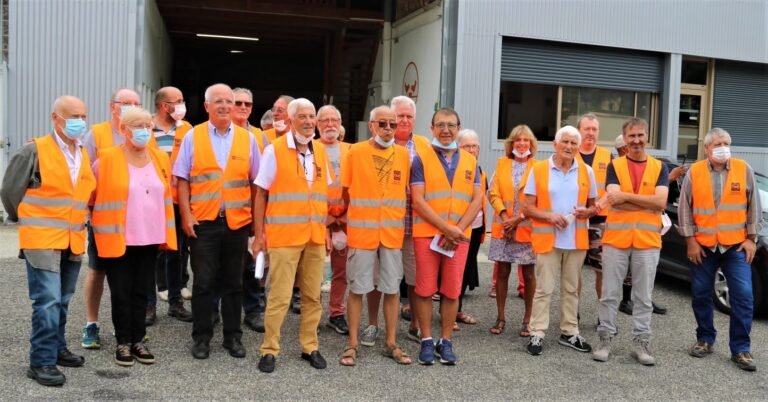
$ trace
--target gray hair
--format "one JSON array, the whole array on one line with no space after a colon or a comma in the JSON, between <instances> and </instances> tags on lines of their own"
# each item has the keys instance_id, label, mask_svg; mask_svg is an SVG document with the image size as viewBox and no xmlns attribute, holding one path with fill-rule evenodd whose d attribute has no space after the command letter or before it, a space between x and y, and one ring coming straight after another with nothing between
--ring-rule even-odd
<instances>
[{"instance_id":1,"label":"gray hair","mask_svg":"<svg viewBox=\"0 0 768 402\"><path fill-rule=\"evenodd\" d=\"M585 119L598 122L598 124L599 124L597 116L594 113L590 112L581 116L577 121L576 129L580 129L581 123L584 119Z\"/></svg>"},{"instance_id":2,"label":"gray hair","mask_svg":"<svg viewBox=\"0 0 768 402\"><path fill-rule=\"evenodd\" d=\"M130 91L140 99L140 97L138 93L134 90L130 88L124 87L116 89L111 96L110 101L115 102L118 100L117 98L120 93L124 91Z\"/></svg>"},{"instance_id":3,"label":"gray hair","mask_svg":"<svg viewBox=\"0 0 768 402\"><path fill-rule=\"evenodd\" d=\"M410 97L401 95L402 96L397 96L391 99L390 106L393 110L394 110L397 105L402 104L406 104L411 107L415 118L416 111L416 107L415 103Z\"/></svg>"},{"instance_id":4,"label":"gray hair","mask_svg":"<svg viewBox=\"0 0 768 402\"><path fill-rule=\"evenodd\" d=\"M479 142L479 137L475 130L469 129L462 129L458 134L456 140L458 144L462 144L465 139L473 138Z\"/></svg>"},{"instance_id":5,"label":"gray hair","mask_svg":"<svg viewBox=\"0 0 768 402\"><path fill-rule=\"evenodd\" d=\"M555 135L554 142L560 142L563 136L569 136L576 137L578 146L581 142L581 135L579 131L574 127L570 125L566 125L558 130Z\"/></svg>"},{"instance_id":6,"label":"gray hair","mask_svg":"<svg viewBox=\"0 0 768 402\"><path fill-rule=\"evenodd\" d=\"M252 91L246 88L237 87L232 90L234 94L243 93L248 95L251 100L252 102L253 100L253 96Z\"/></svg>"},{"instance_id":7,"label":"gray hair","mask_svg":"<svg viewBox=\"0 0 768 402\"><path fill-rule=\"evenodd\" d=\"M262 115L260 122L261 126L263 126L267 124L273 124L273 114L270 108Z\"/></svg>"},{"instance_id":8,"label":"gray hair","mask_svg":"<svg viewBox=\"0 0 768 402\"><path fill-rule=\"evenodd\" d=\"M339 119L342 119L340 111L333 105L329 104L323 106L318 109L317 114L319 116L324 112L328 110L335 112Z\"/></svg>"},{"instance_id":9,"label":"gray hair","mask_svg":"<svg viewBox=\"0 0 768 402\"><path fill-rule=\"evenodd\" d=\"M731 136L727 131L723 129L718 127L714 127L707 132L704 138L703 142L705 146L709 146L716 138L722 138L722 137L726 138L729 144L731 143Z\"/></svg>"},{"instance_id":10,"label":"gray hair","mask_svg":"<svg viewBox=\"0 0 768 402\"><path fill-rule=\"evenodd\" d=\"M299 98L294 100L289 103L287 109L287 113L290 119L294 118L296 113L299 108L311 108L314 114L315 110L315 107L312 102L305 98Z\"/></svg>"},{"instance_id":11,"label":"gray hair","mask_svg":"<svg viewBox=\"0 0 768 402\"><path fill-rule=\"evenodd\" d=\"M227 84L221 83L217 83L210 86L205 90L204 97L205 102L210 102L211 93L214 87L220 86L224 86L225 87L231 91L231 89Z\"/></svg>"},{"instance_id":12,"label":"gray hair","mask_svg":"<svg viewBox=\"0 0 768 402\"><path fill-rule=\"evenodd\" d=\"M390 106L382 105L372 109L369 115L369 121L374 121L374 118L376 114L380 111L384 111L385 110L394 113L393 110Z\"/></svg>"},{"instance_id":13,"label":"gray hair","mask_svg":"<svg viewBox=\"0 0 768 402\"><path fill-rule=\"evenodd\" d=\"M281 95L275 100L281 100L281 99L287 103L285 104L290 104L291 102L295 100L295 98L289 95Z\"/></svg>"}]
</instances>

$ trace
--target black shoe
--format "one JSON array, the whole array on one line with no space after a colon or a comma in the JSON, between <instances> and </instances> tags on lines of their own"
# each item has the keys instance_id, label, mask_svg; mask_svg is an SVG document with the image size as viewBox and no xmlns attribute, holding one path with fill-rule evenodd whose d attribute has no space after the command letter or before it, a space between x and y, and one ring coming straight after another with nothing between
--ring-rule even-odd
<instances>
[{"instance_id":1,"label":"black shoe","mask_svg":"<svg viewBox=\"0 0 768 402\"><path fill-rule=\"evenodd\" d=\"M237 358L244 358L246 355L246 350L242 344L240 339L235 338L230 340L225 340L222 344L223 347L229 351L230 356Z\"/></svg>"},{"instance_id":2,"label":"black shoe","mask_svg":"<svg viewBox=\"0 0 768 402\"><path fill-rule=\"evenodd\" d=\"M126 344L119 344L116 348L114 359L115 363L121 366L128 367L133 366L135 362L134 363L134 358L131 352L130 345Z\"/></svg>"},{"instance_id":3,"label":"black shoe","mask_svg":"<svg viewBox=\"0 0 768 402\"><path fill-rule=\"evenodd\" d=\"M653 314L664 315L667 313L668 309L665 307L657 305L655 302L652 302Z\"/></svg>"},{"instance_id":4,"label":"black shoe","mask_svg":"<svg viewBox=\"0 0 768 402\"><path fill-rule=\"evenodd\" d=\"M633 313L633 302L630 300L626 301L622 300L619 305L618 311L619 309L619 311L628 315L632 315Z\"/></svg>"},{"instance_id":5,"label":"black shoe","mask_svg":"<svg viewBox=\"0 0 768 402\"><path fill-rule=\"evenodd\" d=\"M139 362L143 364L151 364L155 363L155 358L153 354L149 350L143 342L139 342L132 345L130 350L133 357Z\"/></svg>"},{"instance_id":6,"label":"black shoe","mask_svg":"<svg viewBox=\"0 0 768 402\"><path fill-rule=\"evenodd\" d=\"M210 348L208 343L203 341L196 341L191 350L192 356L196 359L208 359L210 352Z\"/></svg>"},{"instance_id":7,"label":"black shoe","mask_svg":"<svg viewBox=\"0 0 768 402\"><path fill-rule=\"evenodd\" d=\"M291 311L296 314L300 314L301 312L301 302L300 295L298 292L294 292L291 302Z\"/></svg>"},{"instance_id":8,"label":"black shoe","mask_svg":"<svg viewBox=\"0 0 768 402\"><path fill-rule=\"evenodd\" d=\"M156 319L156 306L152 305L148 305L146 309L145 318L145 324L147 327L151 326L155 323Z\"/></svg>"},{"instance_id":9,"label":"black shoe","mask_svg":"<svg viewBox=\"0 0 768 402\"><path fill-rule=\"evenodd\" d=\"M271 354L267 354L262 356L258 364L259 371L266 373L272 373L275 368L275 356Z\"/></svg>"},{"instance_id":10,"label":"black shoe","mask_svg":"<svg viewBox=\"0 0 768 402\"><path fill-rule=\"evenodd\" d=\"M309 362L311 366L317 369L325 369L327 366L326 360L322 356L319 351L316 350L308 354L304 353L301 354L301 358Z\"/></svg>"},{"instance_id":11,"label":"black shoe","mask_svg":"<svg viewBox=\"0 0 768 402\"><path fill-rule=\"evenodd\" d=\"M191 312L184 307L184 302L180 300L177 302L169 305L168 311L168 315L177 319L184 322L193 322L193 316Z\"/></svg>"},{"instance_id":12,"label":"black shoe","mask_svg":"<svg viewBox=\"0 0 768 402\"><path fill-rule=\"evenodd\" d=\"M60 366L69 367L80 367L84 365L85 360L83 356L73 354L72 352L65 348L58 353L56 365Z\"/></svg>"},{"instance_id":13,"label":"black shoe","mask_svg":"<svg viewBox=\"0 0 768 402\"><path fill-rule=\"evenodd\" d=\"M59 386L65 384L66 378L62 372L55 366L43 366L41 367L28 367L27 374L28 378L34 379L40 384L46 386Z\"/></svg>"},{"instance_id":14,"label":"black shoe","mask_svg":"<svg viewBox=\"0 0 768 402\"><path fill-rule=\"evenodd\" d=\"M220 323L221 319L220 315L216 310L212 315L212 325L214 326Z\"/></svg>"},{"instance_id":15,"label":"black shoe","mask_svg":"<svg viewBox=\"0 0 768 402\"><path fill-rule=\"evenodd\" d=\"M244 323L246 326L259 333L264 333L265 331L264 321L263 317L261 313L254 313L252 314L246 315L244 319Z\"/></svg>"},{"instance_id":16,"label":"black shoe","mask_svg":"<svg viewBox=\"0 0 768 402\"><path fill-rule=\"evenodd\" d=\"M333 329L338 333L344 335L349 334L349 330L347 322L343 315L338 315L340 316L330 317L328 321L327 326Z\"/></svg>"}]
</instances>

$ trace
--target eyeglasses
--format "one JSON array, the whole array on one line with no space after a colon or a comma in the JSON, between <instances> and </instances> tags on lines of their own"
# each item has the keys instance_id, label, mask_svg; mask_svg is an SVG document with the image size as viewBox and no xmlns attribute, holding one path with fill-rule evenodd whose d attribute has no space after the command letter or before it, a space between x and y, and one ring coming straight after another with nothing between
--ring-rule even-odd
<instances>
[{"instance_id":1,"label":"eyeglasses","mask_svg":"<svg viewBox=\"0 0 768 402\"><path fill-rule=\"evenodd\" d=\"M438 123L434 125L433 126L441 130L443 130L447 128L451 131L455 131L458 127L458 125L454 123L447 123L441 122L443 123Z\"/></svg>"},{"instance_id":2,"label":"eyeglasses","mask_svg":"<svg viewBox=\"0 0 768 402\"><path fill-rule=\"evenodd\" d=\"M166 104L171 105L184 105L185 103L185 101L183 99L178 101L172 102L165 101L162 103Z\"/></svg>"},{"instance_id":3,"label":"eyeglasses","mask_svg":"<svg viewBox=\"0 0 768 402\"><path fill-rule=\"evenodd\" d=\"M319 119L317 123L324 124L330 123L337 124L341 122L341 120L337 118L326 118L324 119Z\"/></svg>"},{"instance_id":4,"label":"eyeglasses","mask_svg":"<svg viewBox=\"0 0 768 402\"><path fill-rule=\"evenodd\" d=\"M273 106L272 112L275 113L286 113L286 109L284 108L274 108Z\"/></svg>"},{"instance_id":5,"label":"eyeglasses","mask_svg":"<svg viewBox=\"0 0 768 402\"><path fill-rule=\"evenodd\" d=\"M479 149L479 145L475 144L466 144L461 146L462 149L471 149L469 150Z\"/></svg>"},{"instance_id":6,"label":"eyeglasses","mask_svg":"<svg viewBox=\"0 0 768 402\"><path fill-rule=\"evenodd\" d=\"M115 104L123 106L128 106L141 107L141 103L139 102L118 101L113 101Z\"/></svg>"},{"instance_id":7,"label":"eyeglasses","mask_svg":"<svg viewBox=\"0 0 768 402\"><path fill-rule=\"evenodd\" d=\"M379 128L387 128L394 129L397 127L397 123L395 121L391 121L379 120L380 121L372 122L377 124Z\"/></svg>"},{"instance_id":8,"label":"eyeglasses","mask_svg":"<svg viewBox=\"0 0 768 402\"><path fill-rule=\"evenodd\" d=\"M254 102L240 101L235 101L235 106L240 107L244 106L247 107L252 107L253 103Z\"/></svg>"}]
</instances>

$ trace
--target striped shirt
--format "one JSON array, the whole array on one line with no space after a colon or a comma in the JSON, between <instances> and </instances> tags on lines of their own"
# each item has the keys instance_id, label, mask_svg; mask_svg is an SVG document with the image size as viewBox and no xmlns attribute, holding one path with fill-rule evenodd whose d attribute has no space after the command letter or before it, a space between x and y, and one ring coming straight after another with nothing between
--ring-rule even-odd
<instances>
[{"instance_id":1,"label":"striped shirt","mask_svg":"<svg viewBox=\"0 0 768 402\"><path fill-rule=\"evenodd\" d=\"M412 213L413 215L412 203L410 193L410 187L409 184L406 188L406 194L407 198L406 207L406 213L404 219L404 226L405 224L404 234L407 236L411 236L413 223L412 222ZM406 148L408 149L410 162L412 163L417 154L413 138L413 133L411 133L411 137L406 144Z\"/></svg>"}]
</instances>

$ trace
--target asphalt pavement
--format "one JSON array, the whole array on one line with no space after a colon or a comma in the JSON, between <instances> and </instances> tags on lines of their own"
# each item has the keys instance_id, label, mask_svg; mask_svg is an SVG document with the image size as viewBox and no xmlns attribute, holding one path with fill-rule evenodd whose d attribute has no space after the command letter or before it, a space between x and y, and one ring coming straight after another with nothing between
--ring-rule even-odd
<instances>
[{"instance_id":1,"label":"asphalt pavement","mask_svg":"<svg viewBox=\"0 0 768 402\"><path fill-rule=\"evenodd\" d=\"M382 335L374 347L362 347L356 367L341 367L337 362L346 340L325 326L327 310L320 327L320 349L328 361L327 370L315 370L299 357L301 350L297 339L299 316L288 312L282 332L282 351L274 373L264 374L257 371L258 349L263 336L244 327L243 342L248 352L246 359L232 359L221 346L221 325L217 325L210 358L202 361L191 357L191 325L166 316L167 305L160 301L157 323L148 329L150 350L156 355L157 364L121 368L113 362L114 346L108 288L101 302L102 350L85 350L80 347L81 330L84 323L82 284L86 268L83 264L77 291L70 306L67 334L70 350L86 357L84 368L62 368L68 382L62 387L46 388L27 378L31 306L27 291L26 273L22 261L17 259L17 240L15 227L0 226L0 369L0 400L230 400L234 399L287 400L641 400L765 400L768 381L768 324L764 318L755 321L752 332L753 352L759 371L750 373L739 370L729 360L727 341L728 316L716 312L715 320L721 337L712 355L700 360L687 355L687 350L695 340L695 326L687 283L659 276L654 295L655 301L669 308L668 315L653 317L655 367L640 366L631 356L631 317L619 313L619 330L609 362L595 363L589 355L558 345L558 296L553 298L550 327L542 356L529 356L525 351L526 340L517 336L523 313L523 301L512 294L507 302L507 331L496 337L488 332L496 317L495 300L488 297L492 263L481 255L480 273L481 287L467 293L464 311L478 319L478 325L462 325L453 340L459 363L455 366L400 366L381 355ZM586 272L580 310L582 335L595 344L596 305L593 272ZM408 323L400 321L397 341L415 358L419 345L404 338ZM516 285L516 279L511 279L510 289Z\"/></svg>"}]
</instances>

